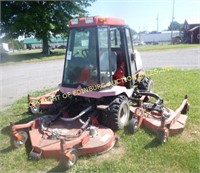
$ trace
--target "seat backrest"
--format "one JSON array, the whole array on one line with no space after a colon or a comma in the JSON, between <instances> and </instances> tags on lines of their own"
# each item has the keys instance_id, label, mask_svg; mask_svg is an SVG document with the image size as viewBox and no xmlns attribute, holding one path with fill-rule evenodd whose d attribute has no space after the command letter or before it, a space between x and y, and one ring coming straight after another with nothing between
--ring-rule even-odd
<instances>
[{"instance_id":1,"label":"seat backrest","mask_svg":"<svg viewBox=\"0 0 200 173\"><path fill-rule=\"evenodd\" d=\"M120 79L124 77L125 77L126 68L125 67L125 62L123 56L123 54L120 48L112 48L112 52L113 51L117 53L117 66L116 70L113 75L113 79L115 80ZM119 85L122 86L126 85L124 84L126 83L122 80L121 80Z\"/></svg>"},{"instance_id":2,"label":"seat backrest","mask_svg":"<svg viewBox=\"0 0 200 173\"><path fill-rule=\"evenodd\" d=\"M111 51L111 70L113 75L116 70L117 68L117 53L115 51Z\"/></svg>"}]
</instances>

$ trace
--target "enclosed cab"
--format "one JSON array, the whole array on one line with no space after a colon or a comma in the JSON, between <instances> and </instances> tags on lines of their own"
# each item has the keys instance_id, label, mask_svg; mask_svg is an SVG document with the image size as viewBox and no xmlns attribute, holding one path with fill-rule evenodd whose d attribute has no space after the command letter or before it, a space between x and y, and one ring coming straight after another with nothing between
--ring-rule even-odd
<instances>
[{"instance_id":1,"label":"enclosed cab","mask_svg":"<svg viewBox=\"0 0 200 173\"><path fill-rule=\"evenodd\" d=\"M124 20L116 18L94 16L96 17L90 17L73 19L69 22L69 26L70 30L67 47L62 84L60 87L61 92L66 93L77 94L86 96L91 97L98 97L105 96L101 94L97 95L89 94L88 89L91 91L97 91L109 89L118 86L118 91L114 95L118 94L122 91L129 95L132 93L127 91L131 89L134 84L134 79L137 72L141 70L141 62L140 57L136 58L135 53L133 47L131 33L130 28L126 26ZM76 89L82 89L84 88L86 92L82 90L78 93L73 90ZM119 86L124 88L119 90Z\"/></svg>"},{"instance_id":2,"label":"enclosed cab","mask_svg":"<svg viewBox=\"0 0 200 173\"><path fill-rule=\"evenodd\" d=\"M141 102L138 98L142 96L135 95L135 90L149 90L149 81L147 77L140 81L138 79L142 66L141 58L138 52L133 49L131 31L129 27L125 25L124 20L116 18L95 16L91 17L72 19L69 23L69 28L70 28L65 59L62 82L59 86L59 90L56 92L53 103L48 104L48 109L51 114L56 114L60 116L60 111L65 110L66 116L75 117L80 113L93 112L92 118L96 117L98 123L110 128L115 131L124 127L128 122L130 118L130 105L132 101ZM33 99L29 98L29 103L31 107L35 108L34 104L30 103L30 100L37 100L37 98ZM51 94L41 97L40 102L46 97L51 98ZM37 110L43 106L47 104L41 104L37 106Z\"/></svg>"}]
</instances>

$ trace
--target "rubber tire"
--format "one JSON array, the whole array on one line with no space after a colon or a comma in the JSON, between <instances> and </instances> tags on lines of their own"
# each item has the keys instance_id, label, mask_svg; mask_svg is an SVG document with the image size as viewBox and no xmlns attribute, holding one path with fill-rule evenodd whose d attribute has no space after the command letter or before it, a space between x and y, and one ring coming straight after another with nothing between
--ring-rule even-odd
<instances>
[{"instance_id":1,"label":"rubber tire","mask_svg":"<svg viewBox=\"0 0 200 173\"><path fill-rule=\"evenodd\" d=\"M72 167L77 163L78 157L78 151L76 149L73 148L69 149L69 150L73 156L75 158L73 159L75 160L71 161L65 156L64 155L60 157L59 163L59 167L60 166L63 168L68 169Z\"/></svg>"},{"instance_id":2,"label":"rubber tire","mask_svg":"<svg viewBox=\"0 0 200 173\"><path fill-rule=\"evenodd\" d=\"M138 119L136 118L132 118L129 123L128 127L128 131L130 134L134 134L138 129Z\"/></svg>"},{"instance_id":3,"label":"rubber tire","mask_svg":"<svg viewBox=\"0 0 200 173\"><path fill-rule=\"evenodd\" d=\"M157 136L156 137L159 143L162 144L166 143L167 139L166 132L164 131L158 131Z\"/></svg>"},{"instance_id":4,"label":"rubber tire","mask_svg":"<svg viewBox=\"0 0 200 173\"><path fill-rule=\"evenodd\" d=\"M107 121L107 127L111 128L114 131L116 131L124 128L127 124L129 120L130 116L130 104L126 96L121 95L119 96L118 96L110 103L108 112Z\"/></svg>"},{"instance_id":5,"label":"rubber tire","mask_svg":"<svg viewBox=\"0 0 200 173\"><path fill-rule=\"evenodd\" d=\"M16 137L12 136L10 140L11 144L11 146L15 147L13 148L18 148L24 145L25 145L26 142L28 138L28 136L27 132L23 131L19 131L18 133L22 136L22 141L19 141Z\"/></svg>"},{"instance_id":6,"label":"rubber tire","mask_svg":"<svg viewBox=\"0 0 200 173\"><path fill-rule=\"evenodd\" d=\"M181 112L181 114L185 114L186 115L189 110L189 104L186 104Z\"/></svg>"},{"instance_id":7,"label":"rubber tire","mask_svg":"<svg viewBox=\"0 0 200 173\"><path fill-rule=\"evenodd\" d=\"M138 88L138 89L142 91L146 91L153 92L154 90L154 83L152 79L150 77L144 76L139 83Z\"/></svg>"},{"instance_id":8,"label":"rubber tire","mask_svg":"<svg viewBox=\"0 0 200 173\"><path fill-rule=\"evenodd\" d=\"M36 114L40 112L40 105L38 104L35 106L29 106L28 111L28 112L32 114Z\"/></svg>"},{"instance_id":9,"label":"rubber tire","mask_svg":"<svg viewBox=\"0 0 200 173\"><path fill-rule=\"evenodd\" d=\"M34 160L37 161L41 159L41 154L31 151L29 154L29 158L30 160Z\"/></svg>"}]
</instances>

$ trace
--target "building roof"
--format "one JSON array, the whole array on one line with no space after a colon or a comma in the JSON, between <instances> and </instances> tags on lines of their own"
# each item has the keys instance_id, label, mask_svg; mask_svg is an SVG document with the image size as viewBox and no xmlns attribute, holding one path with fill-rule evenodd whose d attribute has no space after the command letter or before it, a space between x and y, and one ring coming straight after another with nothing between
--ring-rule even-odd
<instances>
[{"instance_id":1,"label":"building roof","mask_svg":"<svg viewBox=\"0 0 200 173\"><path fill-rule=\"evenodd\" d=\"M25 38L24 40L24 44L42 44L42 40L39 40L35 38ZM57 37L54 37L50 39L50 42L53 43L66 42L67 41L66 37L65 39L60 38L62 37L55 38Z\"/></svg>"},{"instance_id":2,"label":"building roof","mask_svg":"<svg viewBox=\"0 0 200 173\"><path fill-rule=\"evenodd\" d=\"M198 28L200 28L200 26L195 26L197 27L193 27L193 28L189 30L191 32L197 29Z\"/></svg>"},{"instance_id":3,"label":"building roof","mask_svg":"<svg viewBox=\"0 0 200 173\"><path fill-rule=\"evenodd\" d=\"M39 40L35 38L25 38L24 40L24 44L38 44L42 43L42 40Z\"/></svg>"}]
</instances>

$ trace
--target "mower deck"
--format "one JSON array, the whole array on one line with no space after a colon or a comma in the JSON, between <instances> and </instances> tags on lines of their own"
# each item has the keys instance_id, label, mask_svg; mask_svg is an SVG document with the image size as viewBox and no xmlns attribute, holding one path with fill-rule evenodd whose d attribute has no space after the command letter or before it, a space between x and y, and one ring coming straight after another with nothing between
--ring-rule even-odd
<instances>
[{"instance_id":1,"label":"mower deck","mask_svg":"<svg viewBox=\"0 0 200 173\"><path fill-rule=\"evenodd\" d=\"M47 131L43 131L43 133L41 133L41 129L39 128L33 129L29 131L31 141L32 145L32 151L39 154L43 157L60 157L60 152L62 149L66 150L70 148L76 148L78 151L78 155L96 154L104 152L110 149L114 146L116 136L115 135L111 129L101 126L97 128L97 127L94 126L90 127L94 129L92 129L81 132L80 128L81 124L77 121L73 123L68 123L62 120L58 120L58 121L48 127ZM92 130L96 131L94 135L92 137L91 132L92 134L91 130ZM61 139L65 140L63 144L61 144Z\"/></svg>"},{"instance_id":2,"label":"mower deck","mask_svg":"<svg viewBox=\"0 0 200 173\"><path fill-rule=\"evenodd\" d=\"M182 132L185 126L187 119L187 115L181 114L180 114L177 120L173 122L169 119L166 119L164 123L166 125L164 126L169 126L169 132L172 136L172 134L177 134ZM143 125L151 130L156 133L159 129L163 127L163 119L162 121L161 117L158 117L151 114L145 113L145 115L143 115L142 125L143 123ZM136 108L132 107L131 107L131 111L133 112L134 110L134 113ZM172 115L174 113L176 113L172 110L170 110Z\"/></svg>"},{"instance_id":3,"label":"mower deck","mask_svg":"<svg viewBox=\"0 0 200 173\"><path fill-rule=\"evenodd\" d=\"M131 122L129 128L130 126L131 133L135 133L133 132L142 125L143 125L152 131L157 134L158 139L161 143L165 142L168 136L177 134L182 132L183 131L186 124L187 119L187 115L182 113L188 110L189 106L186 95L185 98L180 106L174 111L163 106L154 104L152 105L147 103L140 107L132 107L131 105L130 109L133 114L133 119ZM150 108L154 107L153 108L153 109Z\"/></svg>"},{"instance_id":4,"label":"mower deck","mask_svg":"<svg viewBox=\"0 0 200 173\"><path fill-rule=\"evenodd\" d=\"M72 151L76 150L77 155L99 154L110 150L115 144L117 138L114 132L110 129L106 127L102 126L96 126L87 124L88 121L85 122L80 119L77 119L72 122L66 121L66 118L62 117L55 121L51 121L54 117L51 115L46 115L31 121L25 124L15 125L11 124L11 129L13 134L14 142L16 147L24 144L28 136L23 130L28 129L30 139L32 147L29 157L31 159L37 160L43 157L46 158L60 158L64 156L69 160L72 158L73 153Z\"/></svg>"}]
</instances>

